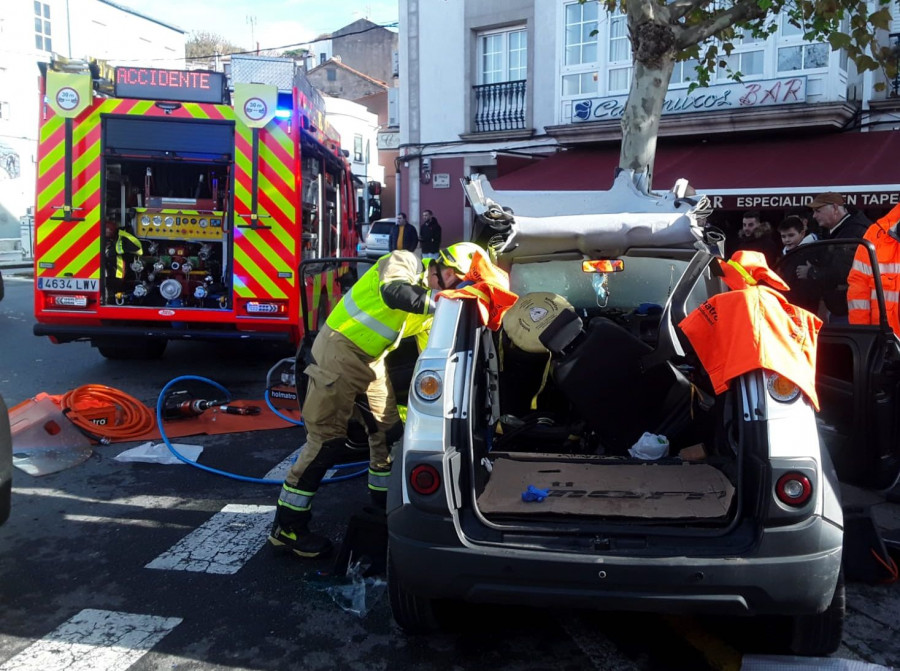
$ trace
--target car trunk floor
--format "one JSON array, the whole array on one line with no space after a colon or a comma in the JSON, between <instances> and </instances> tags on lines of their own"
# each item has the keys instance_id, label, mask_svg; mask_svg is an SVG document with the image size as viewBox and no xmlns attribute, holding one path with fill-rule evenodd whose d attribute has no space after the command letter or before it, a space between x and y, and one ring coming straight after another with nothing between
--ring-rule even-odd
<instances>
[{"instance_id":1,"label":"car trunk floor","mask_svg":"<svg viewBox=\"0 0 900 671\"><path fill-rule=\"evenodd\" d=\"M528 515L556 514L665 519L696 519L713 520L727 517L734 493L734 487L723 473L710 464L660 464L654 463L616 464L595 460L581 462L554 460L551 455L529 455L523 459L502 457L494 459L490 477L484 490L476 500L481 513ZM550 492L543 501L524 501L522 495L530 485Z\"/></svg>"}]
</instances>

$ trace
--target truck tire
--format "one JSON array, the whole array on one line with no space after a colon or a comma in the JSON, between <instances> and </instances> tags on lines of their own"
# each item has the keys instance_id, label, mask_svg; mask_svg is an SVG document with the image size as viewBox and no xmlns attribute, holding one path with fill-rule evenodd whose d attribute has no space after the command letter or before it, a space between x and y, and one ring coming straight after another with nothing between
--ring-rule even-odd
<instances>
[{"instance_id":1,"label":"truck tire","mask_svg":"<svg viewBox=\"0 0 900 671\"><path fill-rule=\"evenodd\" d=\"M435 600L420 596L406 589L393 563L389 543L387 557L387 574L388 590L391 609L394 618L398 625L408 634L425 634L435 632L441 628L437 613Z\"/></svg>"},{"instance_id":2,"label":"truck tire","mask_svg":"<svg viewBox=\"0 0 900 671\"><path fill-rule=\"evenodd\" d=\"M816 614L795 616L791 618L791 638L789 646L792 653L805 656L827 656L837 651L842 641L843 628L846 612L846 595L843 571L840 572L831 603L827 609L821 613Z\"/></svg>"},{"instance_id":3,"label":"truck tire","mask_svg":"<svg viewBox=\"0 0 900 671\"><path fill-rule=\"evenodd\" d=\"M95 345L103 357L111 360L144 360L160 358L165 351L168 341L161 338L135 339L126 343L109 344L105 343Z\"/></svg>"}]
</instances>

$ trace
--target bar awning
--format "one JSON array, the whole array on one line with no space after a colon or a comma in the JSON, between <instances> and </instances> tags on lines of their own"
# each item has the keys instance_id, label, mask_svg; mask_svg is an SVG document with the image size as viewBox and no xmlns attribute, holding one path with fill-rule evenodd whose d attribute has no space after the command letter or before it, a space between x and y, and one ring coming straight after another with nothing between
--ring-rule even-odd
<instances>
[{"instance_id":1,"label":"bar awning","mask_svg":"<svg viewBox=\"0 0 900 671\"><path fill-rule=\"evenodd\" d=\"M900 131L876 131L761 140L749 138L727 142L709 140L677 144L659 144L653 178L654 190L669 190L678 178L686 178L698 192L709 195L716 209L782 209L809 203L815 194L825 191L836 191L844 194L850 204L860 208L888 208L900 200ZM610 188L618 161L620 148L617 144L595 149L574 149L558 153L498 177L490 182L496 190L596 190Z\"/></svg>"}]
</instances>

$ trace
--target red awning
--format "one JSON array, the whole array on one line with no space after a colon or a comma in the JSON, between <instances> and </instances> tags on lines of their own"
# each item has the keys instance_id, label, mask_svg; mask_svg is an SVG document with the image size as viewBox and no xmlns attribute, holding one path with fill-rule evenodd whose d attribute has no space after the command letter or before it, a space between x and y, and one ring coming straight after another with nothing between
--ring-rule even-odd
<instances>
[{"instance_id":1,"label":"red awning","mask_svg":"<svg viewBox=\"0 0 900 671\"><path fill-rule=\"evenodd\" d=\"M680 178L686 178L697 191L712 196L714 207L725 209L785 208L808 203L816 193L833 190L843 193L850 203L861 208L888 207L900 201L900 171L897 166L900 149L900 131L852 132L821 136L762 140L745 139L739 142L700 141L690 144L659 144L652 182L656 190L667 190ZM619 145L611 145L594 150L576 149L558 153L528 166L498 177L490 183L496 190L596 190L609 188L619 159Z\"/></svg>"}]
</instances>

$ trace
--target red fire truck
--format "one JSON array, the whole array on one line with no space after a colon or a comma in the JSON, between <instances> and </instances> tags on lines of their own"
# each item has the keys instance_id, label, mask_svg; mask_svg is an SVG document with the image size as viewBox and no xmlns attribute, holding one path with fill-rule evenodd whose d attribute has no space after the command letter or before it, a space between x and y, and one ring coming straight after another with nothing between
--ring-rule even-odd
<instances>
[{"instance_id":1,"label":"red fire truck","mask_svg":"<svg viewBox=\"0 0 900 671\"><path fill-rule=\"evenodd\" d=\"M97 62L55 60L43 72L35 218L35 334L59 343L89 340L106 358L145 358L161 356L169 340L263 339L299 343L303 330L300 291L311 307L310 324L314 329L340 297L341 285L352 280L352 270L334 263L299 280L298 267L303 258L352 256L356 248L354 190L349 165L338 138L326 122L322 98L290 61L260 57L234 57L230 85L223 73L136 67L108 68Z\"/></svg>"}]
</instances>

